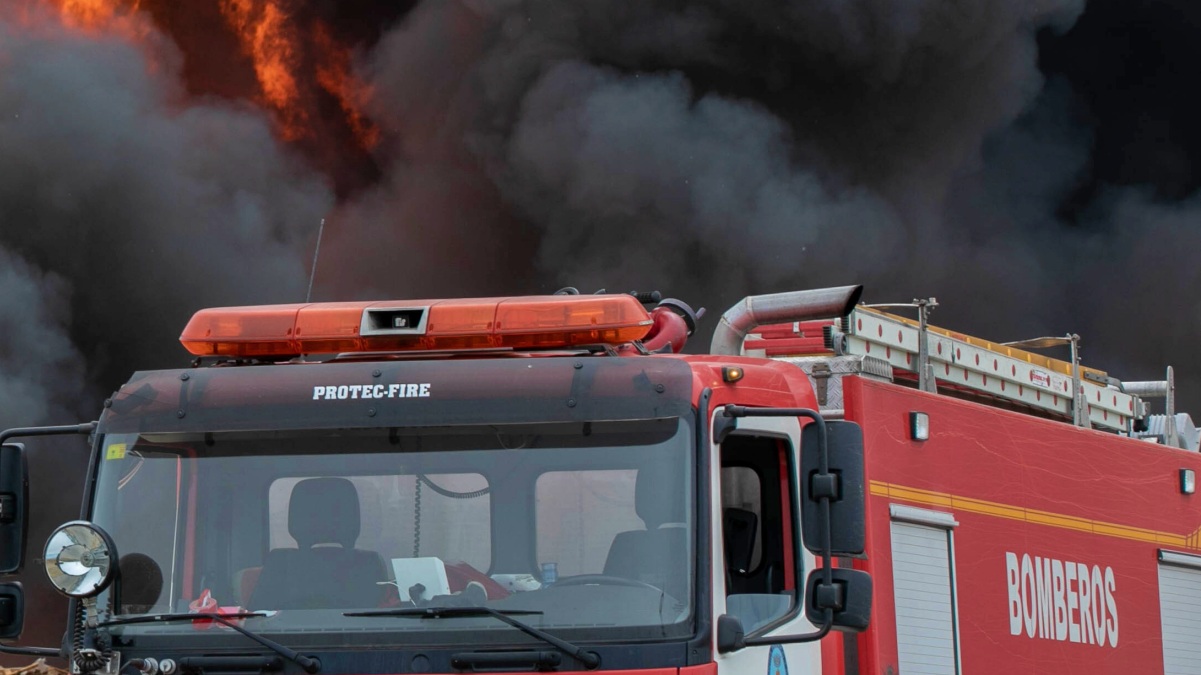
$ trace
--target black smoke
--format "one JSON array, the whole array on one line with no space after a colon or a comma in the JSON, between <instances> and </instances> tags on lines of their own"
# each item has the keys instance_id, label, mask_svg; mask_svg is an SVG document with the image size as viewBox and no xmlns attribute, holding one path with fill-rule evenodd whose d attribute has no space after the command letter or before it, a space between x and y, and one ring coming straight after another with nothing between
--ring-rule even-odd
<instances>
[{"instance_id":1,"label":"black smoke","mask_svg":"<svg viewBox=\"0 0 1201 675\"><path fill-rule=\"evenodd\" d=\"M46 13L35 31L6 31L2 183L3 246L16 276L44 297L26 335L55 334L68 348L44 352L80 377L44 376L41 409L115 387L129 370L180 362L174 337L190 311L202 305L300 299L318 222L328 219L315 289L317 299L545 292L564 285L615 290L657 288L719 311L745 294L861 281L877 301L936 295L942 303L935 320L999 340L1079 331L1087 362L1127 379L1156 378L1168 362L1181 369L1183 394L1200 387L1186 349L1195 314L1168 301L1196 296L1191 265L1168 254L1190 249L1197 141L1191 99L1177 86L1190 46L1188 4L941 2L613 2L609 0L333 4L288 2L296 21L321 21L357 55L359 76L372 87L366 110L383 134L367 169L350 172L304 144L291 148L271 136L271 117L244 96L251 75L214 12L149 1L142 16L152 37L137 44L122 35L63 29ZM25 357L20 382L52 371L51 363ZM191 23L228 47L209 57ZM113 338L112 323L139 331Z\"/></svg>"},{"instance_id":2,"label":"black smoke","mask_svg":"<svg viewBox=\"0 0 1201 675\"><path fill-rule=\"evenodd\" d=\"M205 305L304 300L308 269L301 254L333 202L323 179L274 138L265 116L245 106L186 98L178 82L179 55L169 43L156 44L150 54L117 34L82 34L43 16L32 28L0 19L0 245L4 258L4 345L0 352L0 374L5 390L24 389L0 401L0 421L10 427L97 413L98 395L118 385L134 369L180 363L177 335L192 312Z\"/></svg>"}]
</instances>

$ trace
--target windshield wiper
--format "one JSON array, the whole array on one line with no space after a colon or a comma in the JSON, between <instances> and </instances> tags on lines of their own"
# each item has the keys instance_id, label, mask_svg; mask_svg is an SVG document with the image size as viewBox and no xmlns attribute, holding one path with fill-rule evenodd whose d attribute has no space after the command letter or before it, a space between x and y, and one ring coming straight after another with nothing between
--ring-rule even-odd
<instances>
[{"instance_id":1,"label":"windshield wiper","mask_svg":"<svg viewBox=\"0 0 1201 675\"><path fill-rule=\"evenodd\" d=\"M317 673L322 665L318 659L304 655L281 644L252 632L236 624L233 620L269 616L260 612L242 612L228 614L206 613L177 613L125 616L118 616L98 624L96 628L145 623L163 623L181 621L210 620L230 628L280 655L298 664L309 674Z\"/></svg>"},{"instance_id":2,"label":"windshield wiper","mask_svg":"<svg viewBox=\"0 0 1201 675\"><path fill-rule=\"evenodd\" d=\"M479 606L465 607L416 607L344 613L347 617L381 617L385 616L419 618L433 618L491 616L511 626L556 648L579 661L590 669L600 666L600 658L597 654L585 650L544 631L512 618L510 615L540 615L544 613L536 610L500 610Z\"/></svg>"}]
</instances>

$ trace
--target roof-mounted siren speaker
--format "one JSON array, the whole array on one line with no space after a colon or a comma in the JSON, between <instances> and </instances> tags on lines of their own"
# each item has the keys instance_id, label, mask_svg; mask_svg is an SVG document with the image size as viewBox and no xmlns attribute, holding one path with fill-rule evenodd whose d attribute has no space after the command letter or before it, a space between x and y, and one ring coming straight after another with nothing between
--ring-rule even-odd
<instances>
[{"instance_id":1,"label":"roof-mounted siren speaker","mask_svg":"<svg viewBox=\"0 0 1201 675\"><path fill-rule=\"evenodd\" d=\"M861 285L839 287L753 296L748 296L724 313L714 334L710 350L712 354L738 355L742 353L743 343L748 332L763 324L810 321L848 315L859 301L863 289Z\"/></svg>"},{"instance_id":2,"label":"roof-mounted siren speaker","mask_svg":"<svg viewBox=\"0 0 1201 675\"><path fill-rule=\"evenodd\" d=\"M429 307L366 307L363 312L360 335L366 336L385 335L420 335L425 333Z\"/></svg>"}]
</instances>

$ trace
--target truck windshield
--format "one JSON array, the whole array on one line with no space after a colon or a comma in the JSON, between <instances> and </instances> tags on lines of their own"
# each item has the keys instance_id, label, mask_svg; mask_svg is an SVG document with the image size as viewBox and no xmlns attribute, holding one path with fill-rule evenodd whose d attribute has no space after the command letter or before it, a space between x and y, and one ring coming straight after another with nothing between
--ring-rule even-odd
<instances>
[{"instance_id":1,"label":"truck windshield","mask_svg":"<svg viewBox=\"0 0 1201 675\"><path fill-rule=\"evenodd\" d=\"M693 445L686 419L666 419L479 426L177 434L112 434L104 438L92 519L111 533L121 558L122 584L103 600L118 614L202 611L262 611L266 616L246 619L246 627L294 646L364 646L453 644L530 644L533 639L482 612L461 612L433 621L408 621L386 616L362 616L364 610L418 607L484 607L527 614L522 621L571 641L672 639L692 633ZM186 624L134 624L112 629L149 646L161 639L178 648L182 634L208 642L239 637L219 626L201 632Z\"/></svg>"}]
</instances>

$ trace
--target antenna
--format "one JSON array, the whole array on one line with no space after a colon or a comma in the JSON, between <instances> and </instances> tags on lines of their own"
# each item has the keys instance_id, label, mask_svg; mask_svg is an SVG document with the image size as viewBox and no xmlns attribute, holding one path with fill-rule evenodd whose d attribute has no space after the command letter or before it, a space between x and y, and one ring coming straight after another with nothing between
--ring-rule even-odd
<instances>
[{"instance_id":1,"label":"antenna","mask_svg":"<svg viewBox=\"0 0 1201 675\"><path fill-rule=\"evenodd\" d=\"M315 277L316 270L325 221L324 217L320 223L317 242L314 253L312 266L305 303L311 302L311 294Z\"/></svg>"}]
</instances>

